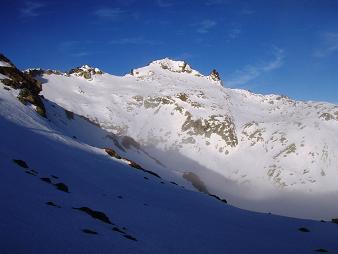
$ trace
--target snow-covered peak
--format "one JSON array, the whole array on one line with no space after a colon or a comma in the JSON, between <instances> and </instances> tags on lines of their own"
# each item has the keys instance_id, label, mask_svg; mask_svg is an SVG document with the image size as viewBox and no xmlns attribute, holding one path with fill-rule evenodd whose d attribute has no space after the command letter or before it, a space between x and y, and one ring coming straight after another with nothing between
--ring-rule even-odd
<instances>
[{"instance_id":1,"label":"snow-covered peak","mask_svg":"<svg viewBox=\"0 0 338 254\"><path fill-rule=\"evenodd\" d=\"M102 72L101 70L95 67L92 67L86 64L84 65L83 65L77 69L80 69L84 71L89 71Z\"/></svg>"},{"instance_id":2,"label":"snow-covered peak","mask_svg":"<svg viewBox=\"0 0 338 254\"><path fill-rule=\"evenodd\" d=\"M85 78L86 79L92 79L92 75L100 74L104 74L103 73L100 69L93 67L90 66L86 64L79 67L75 67L77 68L72 69L67 73L70 74L75 74L76 76L80 76Z\"/></svg>"},{"instance_id":3,"label":"snow-covered peak","mask_svg":"<svg viewBox=\"0 0 338 254\"><path fill-rule=\"evenodd\" d=\"M150 66L159 66L163 69L166 69L173 72L188 72L188 73L192 72L192 69L189 64L188 64L184 61L179 61L173 60L169 58L163 58L165 59L156 60L150 63Z\"/></svg>"},{"instance_id":4,"label":"snow-covered peak","mask_svg":"<svg viewBox=\"0 0 338 254\"><path fill-rule=\"evenodd\" d=\"M147 66L132 70L131 75L137 76L152 75L155 73L161 73L161 74L170 72L173 73L186 73L191 74L195 76L204 76L197 71L191 68L191 67L187 62L183 61L179 61L173 60L169 58L166 58L162 59L153 61L148 65Z\"/></svg>"}]
</instances>

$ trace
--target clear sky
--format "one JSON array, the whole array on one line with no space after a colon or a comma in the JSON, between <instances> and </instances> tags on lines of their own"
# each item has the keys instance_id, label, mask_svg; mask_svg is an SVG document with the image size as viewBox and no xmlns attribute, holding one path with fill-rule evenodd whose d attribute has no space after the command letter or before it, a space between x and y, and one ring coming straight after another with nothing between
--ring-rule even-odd
<instances>
[{"instance_id":1,"label":"clear sky","mask_svg":"<svg viewBox=\"0 0 338 254\"><path fill-rule=\"evenodd\" d=\"M21 69L36 67L66 70L86 63L113 74L125 74L133 68L143 66L154 60L167 57L179 60L185 60L195 69L207 75L215 67L221 75L225 86L248 89L254 92L266 94L271 93L284 94L296 99L329 101L338 104L338 0L253 0L249 1L233 0L126 0L98 1L86 0L81 1L61 0L47 1L1 0L1 12L0 51L8 57Z\"/></svg>"}]
</instances>

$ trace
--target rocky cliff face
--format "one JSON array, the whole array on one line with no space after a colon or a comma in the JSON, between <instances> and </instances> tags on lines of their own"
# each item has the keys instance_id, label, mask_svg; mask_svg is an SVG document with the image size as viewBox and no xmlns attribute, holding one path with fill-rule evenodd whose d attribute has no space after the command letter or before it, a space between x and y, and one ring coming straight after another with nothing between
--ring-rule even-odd
<instances>
[{"instance_id":1,"label":"rocky cliff face","mask_svg":"<svg viewBox=\"0 0 338 254\"><path fill-rule=\"evenodd\" d=\"M37 111L41 116L46 117L46 112L42 101L39 95L42 89L40 81L36 80L32 76L17 69L13 63L8 59L4 55L0 54L0 69L0 73L4 76L0 79L2 79L2 83L9 87L20 91L18 97L18 98L23 104L29 103L35 106Z\"/></svg>"}]
</instances>

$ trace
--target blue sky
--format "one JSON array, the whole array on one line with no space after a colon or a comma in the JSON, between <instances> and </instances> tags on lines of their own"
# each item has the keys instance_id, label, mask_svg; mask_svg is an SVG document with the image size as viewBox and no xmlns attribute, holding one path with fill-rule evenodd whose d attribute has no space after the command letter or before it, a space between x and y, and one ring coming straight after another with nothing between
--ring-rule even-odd
<instances>
[{"instance_id":1,"label":"blue sky","mask_svg":"<svg viewBox=\"0 0 338 254\"><path fill-rule=\"evenodd\" d=\"M38 67L65 70L86 63L113 74L125 74L133 68L143 66L153 60L168 57L179 60L185 60L195 69L207 75L214 67L218 70L227 87L242 88L259 93L274 93L287 95L296 99L329 101L338 104L338 0L253 0L249 1L231 0L150 0L146 1L126 0L102 1L45 1L1 0L1 16L0 51L10 58L19 68Z\"/></svg>"}]
</instances>

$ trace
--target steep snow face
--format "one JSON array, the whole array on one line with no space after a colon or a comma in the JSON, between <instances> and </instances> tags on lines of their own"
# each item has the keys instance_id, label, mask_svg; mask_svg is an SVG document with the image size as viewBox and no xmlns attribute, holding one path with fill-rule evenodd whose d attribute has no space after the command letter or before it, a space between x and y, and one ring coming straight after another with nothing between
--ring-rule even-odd
<instances>
[{"instance_id":1,"label":"steep snow face","mask_svg":"<svg viewBox=\"0 0 338 254\"><path fill-rule=\"evenodd\" d=\"M88 118L99 125L108 132L121 137L132 138L142 150L159 164L152 169L170 180L174 180L190 188L195 185L182 176L192 173L202 181L207 191L225 198L233 204L245 208L260 211L269 211L285 215L310 218L330 218L338 215L338 203L333 201L338 198L338 138L338 106L326 103L294 101L284 96L271 95L263 96L240 90L223 88L213 72L211 76L204 76L184 62L162 59L151 63L147 66L132 70L131 74L120 77L104 73L94 74L88 79L74 75L64 75L44 74L40 80L44 82L42 94L49 100L54 102L68 110ZM149 164L149 156L142 161Z\"/></svg>"},{"instance_id":2,"label":"steep snow face","mask_svg":"<svg viewBox=\"0 0 338 254\"><path fill-rule=\"evenodd\" d=\"M113 141L116 137L84 118L70 112L50 101L42 99L49 119L44 118L37 114L29 104L24 105L17 98L19 91L0 83L0 197L1 201L0 218L0 239L1 253L49 253L53 254L68 253L193 253L308 253L319 251L327 251L334 254L338 248L337 237L338 229L336 224L288 218L267 214L261 214L238 209L205 194L187 190L144 171L134 169L122 160L108 156L104 150L98 147L109 146L121 152L117 146L129 147L128 156L134 151L133 142ZM80 84L85 81L82 77L57 76ZM99 86L94 79L89 84ZM192 174L186 174L186 178L191 178Z\"/></svg>"}]
</instances>

